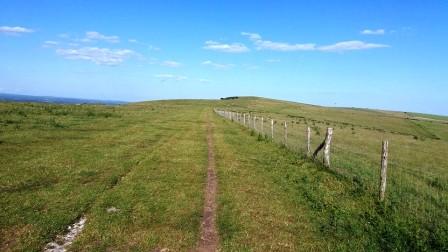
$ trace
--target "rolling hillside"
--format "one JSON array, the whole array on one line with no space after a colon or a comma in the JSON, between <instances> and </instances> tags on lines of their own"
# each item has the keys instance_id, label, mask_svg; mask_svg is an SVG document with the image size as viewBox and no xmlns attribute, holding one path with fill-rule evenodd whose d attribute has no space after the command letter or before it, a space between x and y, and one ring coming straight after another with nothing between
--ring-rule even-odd
<instances>
[{"instance_id":1,"label":"rolling hillside","mask_svg":"<svg viewBox=\"0 0 448 252\"><path fill-rule=\"evenodd\" d=\"M216 219L220 251L326 251L330 250L423 251L448 251L448 118L442 116L348 108L332 108L253 97L244 97L230 100L174 100L134 103L116 106L94 105L67 105L0 102L0 251L40 251L57 236L65 233L68 226L85 216L86 224L69 249L75 251L161 251L189 251L197 245L200 234L207 170L207 127L211 126L218 184ZM268 135L223 118L212 112L217 108L275 120L275 138L282 139L281 123L287 120L289 141L286 147L279 141L271 141ZM332 168L326 168L317 160L312 160L305 154L305 133L308 126L312 128L312 150L322 141L327 127L334 127L334 140L332 144ZM377 192L381 142L384 138L390 140L389 175L385 202L377 202ZM254 125L260 127L259 118ZM266 123L263 133L269 129Z\"/></svg>"}]
</instances>

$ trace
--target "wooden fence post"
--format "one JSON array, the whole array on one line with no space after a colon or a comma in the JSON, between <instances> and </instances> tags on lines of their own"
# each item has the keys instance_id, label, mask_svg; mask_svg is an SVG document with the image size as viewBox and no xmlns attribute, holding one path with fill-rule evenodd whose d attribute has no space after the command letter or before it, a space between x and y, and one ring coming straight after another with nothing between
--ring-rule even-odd
<instances>
[{"instance_id":1,"label":"wooden fence post","mask_svg":"<svg viewBox=\"0 0 448 252\"><path fill-rule=\"evenodd\" d=\"M264 117L261 117L261 133L264 138L263 134L264 136L264 125L263 127L264 121Z\"/></svg>"},{"instance_id":2,"label":"wooden fence post","mask_svg":"<svg viewBox=\"0 0 448 252\"><path fill-rule=\"evenodd\" d=\"M384 201L386 188L387 172L388 151L388 140L384 140L382 143L381 165L380 174L379 194L379 201Z\"/></svg>"},{"instance_id":3,"label":"wooden fence post","mask_svg":"<svg viewBox=\"0 0 448 252\"><path fill-rule=\"evenodd\" d=\"M254 116L253 121L253 128L255 132L256 130L256 116Z\"/></svg>"},{"instance_id":4,"label":"wooden fence post","mask_svg":"<svg viewBox=\"0 0 448 252\"><path fill-rule=\"evenodd\" d=\"M310 127L307 127L307 155L309 156L311 152L310 144L311 138L311 132Z\"/></svg>"},{"instance_id":5,"label":"wooden fence post","mask_svg":"<svg viewBox=\"0 0 448 252\"><path fill-rule=\"evenodd\" d=\"M284 125L284 145L287 146L287 123L285 120Z\"/></svg>"},{"instance_id":6,"label":"wooden fence post","mask_svg":"<svg viewBox=\"0 0 448 252\"><path fill-rule=\"evenodd\" d=\"M275 120L271 119L271 138L273 141L274 137L274 121Z\"/></svg>"},{"instance_id":7,"label":"wooden fence post","mask_svg":"<svg viewBox=\"0 0 448 252\"><path fill-rule=\"evenodd\" d=\"M246 115L244 112L243 117L243 125L246 126Z\"/></svg>"},{"instance_id":8,"label":"wooden fence post","mask_svg":"<svg viewBox=\"0 0 448 252\"><path fill-rule=\"evenodd\" d=\"M324 152L324 165L329 168L330 166L330 151L331 143L333 132L333 128L327 128L327 132L325 142L324 149L323 154Z\"/></svg>"}]
</instances>

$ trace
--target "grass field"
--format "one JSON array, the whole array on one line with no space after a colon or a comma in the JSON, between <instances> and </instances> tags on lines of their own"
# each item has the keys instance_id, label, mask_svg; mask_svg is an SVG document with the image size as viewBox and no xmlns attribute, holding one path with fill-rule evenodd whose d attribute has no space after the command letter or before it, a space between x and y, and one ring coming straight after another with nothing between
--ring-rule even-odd
<instances>
[{"instance_id":1,"label":"grass field","mask_svg":"<svg viewBox=\"0 0 448 252\"><path fill-rule=\"evenodd\" d=\"M55 105L31 103L0 103L0 251L41 251L46 244L82 216L87 218L87 225L70 249L74 251L149 251L165 248L175 251L188 251L195 247L198 239L203 205L207 163L206 121L212 122L218 180L218 227L221 251L325 251L329 250L448 251L448 119L442 116L345 108L329 108L257 98L242 98L228 101L198 100L179 100L138 103L118 106L86 105ZM281 138L280 124L284 119L291 123L289 149L258 136L252 131L213 113L213 107L255 114L276 119L276 135ZM313 148L323 139L325 127L335 127L332 161L334 168L329 170L303 156L306 125L313 127ZM377 202L376 192L381 142L385 138L390 139L389 180L385 204Z\"/></svg>"}]
</instances>

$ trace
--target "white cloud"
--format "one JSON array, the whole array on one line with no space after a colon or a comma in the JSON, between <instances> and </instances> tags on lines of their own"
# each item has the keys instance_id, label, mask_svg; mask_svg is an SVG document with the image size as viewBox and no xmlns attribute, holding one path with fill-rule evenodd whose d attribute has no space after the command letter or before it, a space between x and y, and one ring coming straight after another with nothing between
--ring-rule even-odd
<instances>
[{"instance_id":1,"label":"white cloud","mask_svg":"<svg viewBox=\"0 0 448 252\"><path fill-rule=\"evenodd\" d=\"M307 51L314 50L315 48L315 44L310 44L312 43L306 44L290 44L282 42L278 42L266 41L262 40L264 41L258 41L256 42L257 46L257 49L262 50L262 49L278 51Z\"/></svg>"},{"instance_id":2,"label":"white cloud","mask_svg":"<svg viewBox=\"0 0 448 252\"><path fill-rule=\"evenodd\" d=\"M344 41L335 43L335 44L323 46L318 46L314 43L300 44L291 44L283 42L274 42L262 39L260 35L256 33L252 33L242 32L241 34L248 37L254 44L258 50L263 50L284 51L313 51L334 52L338 52L358 50L362 50L378 48L384 48L389 47L389 45L372 43L354 40L350 41Z\"/></svg>"},{"instance_id":3,"label":"white cloud","mask_svg":"<svg viewBox=\"0 0 448 252\"><path fill-rule=\"evenodd\" d=\"M241 35L246 36L251 40L253 41L262 40L262 38L259 34L255 33L243 32L241 32Z\"/></svg>"},{"instance_id":4,"label":"white cloud","mask_svg":"<svg viewBox=\"0 0 448 252\"><path fill-rule=\"evenodd\" d=\"M53 41L47 40L49 41L45 41L42 46L46 48L48 48L55 47L59 45L59 42L55 41Z\"/></svg>"},{"instance_id":5,"label":"white cloud","mask_svg":"<svg viewBox=\"0 0 448 252\"><path fill-rule=\"evenodd\" d=\"M318 50L326 52L341 52L345 51L362 50L378 48L385 48L390 46L384 44L368 43L362 41L358 41L354 40L355 41L345 41L336 43L331 45L323 46L319 47Z\"/></svg>"},{"instance_id":6,"label":"white cloud","mask_svg":"<svg viewBox=\"0 0 448 252\"><path fill-rule=\"evenodd\" d=\"M106 65L113 66L121 64L124 60L132 56L137 55L134 51L127 49L111 49L107 48L87 47L82 48L62 49L57 49L56 52L57 54L62 56L67 59L74 60L85 60L93 62L100 65Z\"/></svg>"},{"instance_id":7,"label":"white cloud","mask_svg":"<svg viewBox=\"0 0 448 252\"><path fill-rule=\"evenodd\" d=\"M255 33L242 32L241 35L246 36L255 44L257 50L263 50L284 51L309 51L314 50L316 45L312 43L300 44L291 44L283 42L275 42L267 40L263 40L261 36L259 34Z\"/></svg>"},{"instance_id":8,"label":"white cloud","mask_svg":"<svg viewBox=\"0 0 448 252\"><path fill-rule=\"evenodd\" d=\"M13 27L7 26L1 26L0 29L0 33L2 33L8 35L18 35L27 33L31 33L35 31L33 30L28 28L17 26Z\"/></svg>"},{"instance_id":9,"label":"white cloud","mask_svg":"<svg viewBox=\"0 0 448 252\"><path fill-rule=\"evenodd\" d=\"M244 44L238 43L226 44L208 40L210 41L206 41L204 46L203 48L207 50L212 50L221 52L234 53L241 53L249 51L249 50Z\"/></svg>"},{"instance_id":10,"label":"white cloud","mask_svg":"<svg viewBox=\"0 0 448 252\"><path fill-rule=\"evenodd\" d=\"M138 43L138 40L134 39L128 39L128 42L133 43Z\"/></svg>"},{"instance_id":11,"label":"white cloud","mask_svg":"<svg viewBox=\"0 0 448 252\"><path fill-rule=\"evenodd\" d=\"M366 29L360 32L360 33L364 35L383 35L385 34L385 30L384 29L380 29L374 30Z\"/></svg>"},{"instance_id":12,"label":"white cloud","mask_svg":"<svg viewBox=\"0 0 448 252\"><path fill-rule=\"evenodd\" d=\"M225 69L230 68L234 66L233 64L226 64L218 63L208 60L204 61L200 64L213 67L217 69Z\"/></svg>"},{"instance_id":13,"label":"white cloud","mask_svg":"<svg viewBox=\"0 0 448 252\"><path fill-rule=\"evenodd\" d=\"M178 62L170 60L165 60L167 61L163 61L161 64L162 66L173 67L180 67L182 64Z\"/></svg>"},{"instance_id":14,"label":"white cloud","mask_svg":"<svg viewBox=\"0 0 448 252\"><path fill-rule=\"evenodd\" d=\"M81 39L82 42L102 41L108 42L111 43L116 43L120 42L120 40L118 36L108 36L95 31L89 31L85 33L85 38Z\"/></svg>"},{"instance_id":15,"label":"white cloud","mask_svg":"<svg viewBox=\"0 0 448 252\"><path fill-rule=\"evenodd\" d=\"M180 81L188 79L186 76L177 75L169 74L157 74L153 76L156 78L161 79L162 82L174 80L172 81Z\"/></svg>"}]
</instances>

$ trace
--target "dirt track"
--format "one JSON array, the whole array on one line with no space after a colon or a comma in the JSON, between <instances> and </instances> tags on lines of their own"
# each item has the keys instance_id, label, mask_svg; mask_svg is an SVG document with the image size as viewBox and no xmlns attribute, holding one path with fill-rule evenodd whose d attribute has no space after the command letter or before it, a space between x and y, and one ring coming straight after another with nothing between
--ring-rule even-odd
<instances>
[{"instance_id":1,"label":"dirt track","mask_svg":"<svg viewBox=\"0 0 448 252\"><path fill-rule=\"evenodd\" d=\"M197 251L202 252L213 252L217 250L219 239L218 233L216 227L216 210L217 206L216 202L217 186L217 179L215 169L214 149L213 142L213 125L209 122L207 126L208 157L207 180L205 191L205 198L203 214L201 225L200 239L198 244Z\"/></svg>"}]
</instances>

